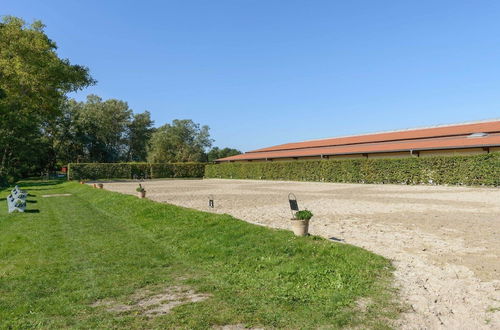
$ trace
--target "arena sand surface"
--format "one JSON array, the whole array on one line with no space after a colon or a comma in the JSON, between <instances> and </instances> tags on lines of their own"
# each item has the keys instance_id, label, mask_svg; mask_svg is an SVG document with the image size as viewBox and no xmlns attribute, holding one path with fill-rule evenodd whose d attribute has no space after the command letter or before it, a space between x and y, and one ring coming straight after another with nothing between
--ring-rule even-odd
<instances>
[{"instance_id":1,"label":"arena sand surface","mask_svg":"<svg viewBox=\"0 0 500 330\"><path fill-rule=\"evenodd\" d=\"M290 213L287 196L292 191L297 197L301 209L306 208L314 213L310 228L312 234L362 247L391 259L396 268L395 275L402 299L408 306L408 311L404 313L396 326L406 329L500 329L500 188L344 184L301 182L208 179L204 180L154 180L143 183L149 199L210 212L227 213L246 221L275 228L289 229ZM105 189L136 195L137 182L105 183ZM215 202L214 209L208 207L208 195L213 195Z\"/></svg>"}]
</instances>

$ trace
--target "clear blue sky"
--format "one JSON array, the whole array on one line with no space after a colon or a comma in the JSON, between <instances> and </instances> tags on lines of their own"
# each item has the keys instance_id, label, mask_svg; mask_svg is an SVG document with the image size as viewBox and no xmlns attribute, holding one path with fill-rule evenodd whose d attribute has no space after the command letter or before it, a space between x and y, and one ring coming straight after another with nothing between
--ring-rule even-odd
<instances>
[{"instance_id":1,"label":"clear blue sky","mask_svg":"<svg viewBox=\"0 0 500 330\"><path fill-rule=\"evenodd\" d=\"M234 147L244 150L301 140L500 117L500 1L443 1L429 0L421 1L247 0L111 1L44 1L2 0L0 13L23 17L28 20L40 19L47 25L46 32L59 45L59 54L74 63L88 66L99 84L76 95L79 100L91 93L127 101L135 112L151 111L157 126L175 119L192 119L196 122L209 125L216 145Z\"/></svg>"}]
</instances>

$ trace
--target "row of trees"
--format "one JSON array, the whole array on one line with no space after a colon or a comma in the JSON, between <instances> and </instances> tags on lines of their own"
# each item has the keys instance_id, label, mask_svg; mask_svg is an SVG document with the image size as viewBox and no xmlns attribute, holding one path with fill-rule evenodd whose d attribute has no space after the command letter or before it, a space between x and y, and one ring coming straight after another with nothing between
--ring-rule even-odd
<instances>
[{"instance_id":1,"label":"row of trees","mask_svg":"<svg viewBox=\"0 0 500 330\"><path fill-rule=\"evenodd\" d=\"M58 58L56 44L44 33L44 25L38 21L27 25L20 17L3 17L0 23L0 181L50 171L69 162L110 162L133 161L167 162L206 161L240 153L238 150L213 148L208 126L201 126L190 120L175 120L171 123L155 128L149 112L134 113L123 100L104 100L95 95L89 95L84 103L67 98L67 93L79 91L97 82L90 76L88 67L71 64L69 60Z\"/></svg>"},{"instance_id":2,"label":"row of trees","mask_svg":"<svg viewBox=\"0 0 500 330\"><path fill-rule=\"evenodd\" d=\"M63 103L60 116L53 127L50 136L56 162L66 164L70 162L108 162L131 161L144 161L146 157L146 148L153 132L153 123L149 112L134 114L125 102L113 99L104 101L96 95L89 95L86 102L77 102L71 99Z\"/></svg>"},{"instance_id":3,"label":"row of trees","mask_svg":"<svg viewBox=\"0 0 500 330\"><path fill-rule=\"evenodd\" d=\"M96 95L88 95L86 102L78 102L71 100L64 102L61 110L61 114L55 122L50 135L56 163L65 164L72 162L140 162L147 161L156 163L171 162L203 162L238 154L240 151L228 148L220 149L216 146L207 152L212 145L208 126L201 126L190 120L175 120L158 128L153 127L154 123L149 112L134 114L125 101L112 99L104 101Z\"/></svg>"}]
</instances>

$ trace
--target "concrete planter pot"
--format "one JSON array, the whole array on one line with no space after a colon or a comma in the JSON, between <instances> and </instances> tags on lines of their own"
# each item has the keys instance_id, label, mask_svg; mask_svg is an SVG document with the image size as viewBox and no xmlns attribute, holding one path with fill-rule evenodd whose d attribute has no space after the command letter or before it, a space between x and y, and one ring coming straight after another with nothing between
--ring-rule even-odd
<instances>
[{"instance_id":1,"label":"concrete planter pot","mask_svg":"<svg viewBox=\"0 0 500 330\"><path fill-rule=\"evenodd\" d=\"M137 193L138 197L142 199L146 197L146 191L140 191Z\"/></svg>"},{"instance_id":2,"label":"concrete planter pot","mask_svg":"<svg viewBox=\"0 0 500 330\"><path fill-rule=\"evenodd\" d=\"M310 220L305 220L291 219L292 225L292 229L295 235L298 236L306 236L308 235L309 223Z\"/></svg>"},{"instance_id":3,"label":"concrete planter pot","mask_svg":"<svg viewBox=\"0 0 500 330\"><path fill-rule=\"evenodd\" d=\"M97 186L99 189L103 189L103 184L102 183L98 183Z\"/></svg>"}]
</instances>

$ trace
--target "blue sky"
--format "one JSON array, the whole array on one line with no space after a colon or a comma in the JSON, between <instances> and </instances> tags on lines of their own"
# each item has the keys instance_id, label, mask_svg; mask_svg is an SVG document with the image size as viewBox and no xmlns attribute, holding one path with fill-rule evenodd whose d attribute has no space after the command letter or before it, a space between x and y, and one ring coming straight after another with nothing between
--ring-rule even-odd
<instances>
[{"instance_id":1,"label":"blue sky","mask_svg":"<svg viewBox=\"0 0 500 330\"><path fill-rule=\"evenodd\" d=\"M40 19L47 25L46 32L59 45L59 54L74 63L88 66L98 84L74 96L83 100L88 93L125 100L135 112L149 110L158 126L175 119L192 119L196 122L209 125L216 145L247 150L293 141L500 117L500 1L399 1L240 0L160 1L40 1L2 0L0 13L19 16L29 21Z\"/></svg>"}]
</instances>

